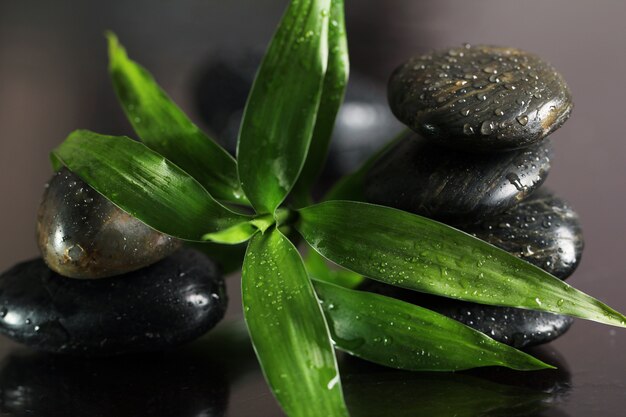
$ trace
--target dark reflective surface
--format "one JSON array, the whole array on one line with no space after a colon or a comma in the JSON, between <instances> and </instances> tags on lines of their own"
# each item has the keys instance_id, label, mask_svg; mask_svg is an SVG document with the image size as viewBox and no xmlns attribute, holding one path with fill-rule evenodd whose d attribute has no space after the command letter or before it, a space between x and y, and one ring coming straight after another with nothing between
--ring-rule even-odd
<instances>
[{"instance_id":1,"label":"dark reflective surface","mask_svg":"<svg viewBox=\"0 0 626 417\"><path fill-rule=\"evenodd\" d=\"M194 109L192 86L204 61L217 49L263 48L272 33L287 0L179 0L175 2L133 1L0 1L0 170L1 214L0 271L18 262L38 256L34 234L36 213L45 182L51 177L47 153L75 128L87 128L107 134L132 134L107 79L104 29L114 29L134 57L151 70L169 94L199 122ZM626 173L623 113L626 94L626 51L624 47L626 2L570 0L482 1L360 0L346 3L353 69L384 84L391 71L410 56L467 42L507 45L533 52L560 69L572 91L575 108L569 121L552 136L556 156L547 184L576 208L585 232L586 249L580 267L568 282L626 312L624 250L626 194L622 192ZM571 376L567 393L547 402L549 407L526 413L547 417L620 417L626 415L626 331L577 320L568 333L548 346L547 352L557 349L568 362ZM195 346L199 351L198 361L214 361L223 366L231 383L226 417L272 417L281 415L256 366L253 353L243 341L217 348L209 337ZM419 374L395 374L389 383L396 387L406 385L400 405L413 408L413 416L429 416L426 411L446 404L447 398L418 396L421 388L435 383L418 383ZM189 397L168 397L164 394L177 388L173 385L142 398L157 402L172 416L184 416L184 407L193 397L202 402L211 396L189 389ZM369 370L371 377L346 371L346 395L351 404L368 401L350 387L363 380L365 394L385 384L383 370ZM505 374L511 383L522 379L552 387L551 372L526 374L489 371L493 375ZM67 406L52 416L71 417L76 404L92 390L105 388L91 385L89 391L74 383L74 394L67 398ZM0 360L4 365L9 355L29 353L6 339L0 337ZM231 280L229 321L240 317L237 279ZM109 396L118 407L111 416L124 415L124 405L141 416L128 396ZM28 368L17 367L8 380L19 381L37 378ZM422 399L424 409L410 403L406 397ZM536 404L536 387L530 386L530 404ZM445 376L453 381L468 378L464 373ZM492 394L488 388L476 401L486 401ZM142 383L158 383L157 375L151 374ZM67 380L59 377L46 383L59 386ZM175 357L186 357L188 350L176 350ZM454 402L458 416L466 405ZM194 387L211 381L192 379ZM385 417L403 409L386 410ZM131 366L120 375L132 375ZM10 411L2 410L0 415L11 416ZM403 377L408 382L392 382Z\"/></svg>"},{"instance_id":2,"label":"dark reflective surface","mask_svg":"<svg viewBox=\"0 0 626 417\"><path fill-rule=\"evenodd\" d=\"M31 352L14 352L4 357L0 365L0 411L2 415L18 417L27 416L50 417L58 416L121 417L141 416L216 417L225 415L228 402L229 384L217 362L203 355L183 354L149 355L98 360L79 359Z\"/></svg>"},{"instance_id":3,"label":"dark reflective surface","mask_svg":"<svg viewBox=\"0 0 626 417\"><path fill-rule=\"evenodd\" d=\"M189 417L236 416L266 416L281 415L265 386L242 323L237 320L224 324L216 331L188 346L169 353L101 359L84 359L38 353L15 347L4 353L0 367L0 415L16 417L27 416L166 416ZM385 368L345 355L338 357L343 376L345 396L353 417L380 416L474 417L485 416L569 416L564 412L548 413L566 401L572 386L570 371L563 358L553 349L537 348L530 352L559 367L558 371L523 373L503 369L491 368L455 373L412 373Z\"/></svg>"},{"instance_id":4,"label":"dark reflective surface","mask_svg":"<svg viewBox=\"0 0 626 417\"><path fill-rule=\"evenodd\" d=\"M570 387L570 374L564 362L559 364L560 370L556 372L519 373L501 369L490 368L476 371L455 373L436 373L432 372L412 373L390 370L351 358L343 361L345 394L349 406L354 416L420 416L443 417L516 416L542 416L567 395ZM546 356L547 352L537 351L538 356Z\"/></svg>"}]
</instances>

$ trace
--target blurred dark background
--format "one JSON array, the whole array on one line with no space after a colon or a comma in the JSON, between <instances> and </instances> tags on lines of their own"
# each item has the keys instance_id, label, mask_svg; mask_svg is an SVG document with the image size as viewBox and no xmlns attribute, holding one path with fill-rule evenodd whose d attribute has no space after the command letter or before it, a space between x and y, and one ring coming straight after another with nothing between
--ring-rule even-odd
<instances>
[{"instance_id":1,"label":"blurred dark background","mask_svg":"<svg viewBox=\"0 0 626 417\"><path fill-rule=\"evenodd\" d=\"M1 218L0 271L37 253L34 236L36 211L44 184L51 174L47 153L75 128L86 128L109 134L132 134L118 107L107 76L106 44L102 33L108 28L116 32L132 57L148 68L174 99L200 124L193 102L194 88L207 61L215 51L265 48L287 2L283 0L248 0L22 1L0 0L0 166ZM565 76L574 95L575 107L571 120L553 135L556 157L547 185L571 202L581 215L586 239L586 249L581 266L570 282L622 311L626 311L626 280L622 261L626 229L624 109L626 62L626 1L612 0L497 1L432 0L346 0L348 27L353 71L373 79L383 88L389 73L408 56L464 42L507 45L529 50L551 62ZM618 404L626 407L626 364L623 359L626 331L577 321L571 332L553 344L575 369L571 400L559 406L563 416L587 416L602 412L605 416L620 415ZM253 398L256 394L251 387L246 394Z\"/></svg>"}]
</instances>

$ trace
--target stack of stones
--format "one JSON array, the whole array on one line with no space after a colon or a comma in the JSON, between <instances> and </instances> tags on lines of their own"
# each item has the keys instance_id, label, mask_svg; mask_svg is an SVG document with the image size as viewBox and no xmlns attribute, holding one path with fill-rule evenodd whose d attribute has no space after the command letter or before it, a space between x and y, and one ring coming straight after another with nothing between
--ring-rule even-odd
<instances>
[{"instance_id":1,"label":"stack of stones","mask_svg":"<svg viewBox=\"0 0 626 417\"><path fill-rule=\"evenodd\" d=\"M203 255L191 249L181 249L181 242L154 230L121 210L68 170L63 169L54 175L47 187L39 210L37 236L42 258L21 263L0 275L0 333L29 346L44 351L94 356L161 350L195 339L213 327L224 315L227 303L224 282L217 265Z\"/></svg>"},{"instance_id":2,"label":"stack of stones","mask_svg":"<svg viewBox=\"0 0 626 417\"><path fill-rule=\"evenodd\" d=\"M583 240L578 217L567 202L540 187L551 168L552 148L548 136L566 121L572 109L571 94L561 75L538 57L514 48L466 45L459 48L439 51L409 60L392 74L389 84L389 99L392 110L398 119L417 133L407 137L379 159L368 174L365 193L367 201L401 209L444 222L497 246L564 280L571 275L579 263L583 247ZM512 346L523 347L547 342L564 333L573 321L568 317L535 311L481 305L411 292L369 282L371 289L425 306L462 322Z\"/></svg>"}]
</instances>

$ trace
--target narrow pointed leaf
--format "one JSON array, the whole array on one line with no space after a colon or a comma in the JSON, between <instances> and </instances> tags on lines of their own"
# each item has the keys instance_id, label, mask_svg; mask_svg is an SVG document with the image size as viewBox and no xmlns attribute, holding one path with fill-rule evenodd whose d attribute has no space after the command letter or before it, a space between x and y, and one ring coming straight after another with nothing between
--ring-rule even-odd
<instances>
[{"instance_id":1,"label":"narrow pointed leaf","mask_svg":"<svg viewBox=\"0 0 626 417\"><path fill-rule=\"evenodd\" d=\"M328 58L328 17L331 0L298 0L290 3L264 58L254 83L245 108L238 143L238 164L240 181L247 197L259 213L272 213L285 198L295 183L304 164L315 125Z\"/></svg>"},{"instance_id":2,"label":"narrow pointed leaf","mask_svg":"<svg viewBox=\"0 0 626 417\"><path fill-rule=\"evenodd\" d=\"M620 313L538 268L502 250L444 224L399 210L365 203L341 201L330 201L300 210L301 220L297 227L308 243L324 256L342 266L371 278L394 285L423 292L485 304L517 307L563 314L626 328L626 317Z\"/></svg>"},{"instance_id":3,"label":"narrow pointed leaf","mask_svg":"<svg viewBox=\"0 0 626 417\"><path fill-rule=\"evenodd\" d=\"M294 194L300 201L306 201L310 199L310 191L322 169L325 161L336 117L344 97L349 74L349 61L344 12L344 0L332 0L328 33L329 43L328 68L324 79L323 90L314 131L307 158L301 174L294 188Z\"/></svg>"},{"instance_id":4,"label":"narrow pointed leaf","mask_svg":"<svg viewBox=\"0 0 626 417\"><path fill-rule=\"evenodd\" d=\"M259 231L254 225L249 222L242 222L220 231L205 234L202 238L204 240L210 242L233 245L243 243L249 240L253 235Z\"/></svg>"},{"instance_id":5,"label":"narrow pointed leaf","mask_svg":"<svg viewBox=\"0 0 626 417\"><path fill-rule=\"evenodd\" d=\"M368 171L379 158L391 149L402 139L408 134L408 130L404 130L379 149L359 167L356 171L341 178L328 192L324 197L324 201L333 200L341 200L364 201L364 182Z\"/></svg>"},{"instance_id":6,"label":"narrow pointed leaf","mask_svg":"<svg viewBox=\"0 0 626 417\"><path fill-rule=\"evenodd\" d=\"M241 215L233 212L218 203L194 178L159 154L151 150L141 143L126 137L106 136L83 130L74 131L60 146L53 151L53 158L81 177L87 183L119 207L158 231L183 239L200 241L205 233L217 232L250 220L248 216Z\"/></svg>"},{"instance_id":7,"label":"narrow pointed leaf","mask_svg":"<svg viewBox=\"0 0 626 417\"><path fill-rule=\"evenodd\" d=\"M348 416L344 403L336 361L324 317L299 254L289 240L276 229L271 229L263 234L256 234L251 240L244 260L242 278L242 293L245 318L254 347L266 378L275 396L289 417Z\"/></svg>"},{"instance_id":8,"label":"narrow pointed leaf","mask_svg":"<svg viewBox=\"0 0 626 417\"><path fill-rule=\"evenodd\" d=\"M552 367L527 354L492 339L484 334L447 317L424 308L391 298L376 294L352 290L319 281L314 281L316 292L322 302L322 306L334 341L337 347L363 359L393 368L417 371L452 371L489 366L502 366L518 370L538 370Z\"/></svg>"},{"instance_id":9,"label":"narrow pointed leaf","mask_svg":"<svg viewBox=\"0 0 626 417\"><path fill-rule=\"evenodd\" d=\"M215 232L204 234L203 240L211 242L232 245L240 244L247 241L255 234L260 231L263 232L276 223L272 215L263 215L250 219L249 221L238 223L226 229Z\"/></svg>"},{"instance_id":10,"label":"narrow pointed leaf","mask_svg":"<svg viewBox=\"0 0 626 417\"><path fill-rule=\"evenodd\" d=\"M230 154L200 130L166 94L158 85L150 73L128 57L124 48L119 43L115 35L107 34L109 44L109 72L120 103L128 119L139 137L145 144L182 168L196 179L217 199L241 203L246 202L238 180L236 161Z\"/></svg>"}]
</instances>

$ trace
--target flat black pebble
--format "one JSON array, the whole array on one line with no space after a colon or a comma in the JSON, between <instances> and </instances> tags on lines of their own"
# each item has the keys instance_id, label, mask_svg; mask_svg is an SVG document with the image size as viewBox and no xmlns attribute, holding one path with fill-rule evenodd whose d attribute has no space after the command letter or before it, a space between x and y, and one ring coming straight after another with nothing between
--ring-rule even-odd
<instances>
[{"instance_id":1,"label":"flat black pebble","mask_svg":"<svg viewBox=\"0 0 626 417\"><path fill-rule=\"evenodd\" d=\"M526 198L545 181L551 166L552 148L549 140L525 149L499 153L471 154L452 150L435 145L416 135L412 135L399 143L376 162L367 175L365 189L366 201L400 209L444 221L473 221L506 211Z\"/></svg>"},{"instance_id":2,"label":"flat black pebble","mask_svg":"<svg viewBox=\"0 0 626 417\"><path fill-rule=\"evenodd\" d=\"M477 224L455 225L460 229L465 231L529 262L562 279L569 277L578 266L583 252L584 242L578 215L567 202L547 191L541 189L527 199L508 211L503 213L483 220Z\"/></svg>"},{"instance_id":3,"label":"flat black pebble","mask_svg":"<svg viewBox=\"0 0 626 417\"><path fill-rule=\"evenodd\" d=\"M215 263L200 253L189 249L184 249L153 265L121 276L99 280L79 280L63 277L50 270L41 259L21 263L0 275L0 333L28 346L42 351L90 356L100 356L149 351L163 350L195 339L214 327L224 314L227 304L224 282Z\"/></svg>"},{"instance_id":4,"label":"flat black pebble","mask_svg":"<svg viewBox=\"0 0 626 417\"><path fill-rule=\"evenodd\" d=\"M524 348L550 342L565 333L570 327L573 322L572 317L544 312L508 307L491 306L451 299L413 291L372 281L368 281L361 286L363 290L374 292L415 304L434 311L456 320L489 336L496 340L516 348Z\"/></svg>"},{"instance_id":5,"label":"flat black pebble","mask_svg":"<svg viewBox=\"0 0 626 417\"><path fill-rule=\"evenodd\" d=\"M513 47L469 46L442 50L411 59L395 70L389 81L388 92L391 109L398 119L422 135L439 143L455 148L473 151L491 151L523 148L540 141L563 124L569 116L573 106L569 89L561 75L550 65L536 56Z\"/></svg>"},{"instance_id":6,"label":"flat black pebble","mask_svg":"<svg viewBox=\"0 0 626 417\"><path fill-rule=\"evenodd\" d=\"M59 416L78 417L220 417L225 415L228 403L229 383L219 365L208 359L206 354L145 354L120 357L90 359L35 353L25 354L21 352L4 358L0 370L0 414L9 417L55 417Z\"/></svg>"}]
</instances>

